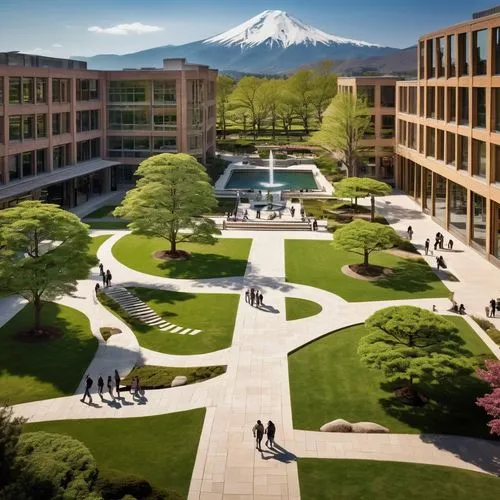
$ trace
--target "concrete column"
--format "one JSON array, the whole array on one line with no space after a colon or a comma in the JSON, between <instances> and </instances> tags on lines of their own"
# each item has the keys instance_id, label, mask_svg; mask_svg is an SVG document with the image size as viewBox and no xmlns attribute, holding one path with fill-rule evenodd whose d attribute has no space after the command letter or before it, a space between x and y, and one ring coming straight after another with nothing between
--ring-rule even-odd
<instances>
[{"instance_id":1,"label":"concrete column","mask_svg":"<svg viewBox=\"0 0 500 500\"><path fill-rule=\"evenodd\" d=\"M77 155L76 132L76 102L77 104L76 95L76 78L70 78L69 82L70 102L70 132L72 139L70 146L70 164L77 164Z\"/></svg>"}]
</instances>

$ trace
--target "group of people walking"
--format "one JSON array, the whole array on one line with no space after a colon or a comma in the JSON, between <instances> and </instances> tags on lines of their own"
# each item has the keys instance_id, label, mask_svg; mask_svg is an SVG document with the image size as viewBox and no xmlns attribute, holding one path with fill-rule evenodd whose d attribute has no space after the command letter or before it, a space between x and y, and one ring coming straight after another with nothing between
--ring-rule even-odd
<instances>
[{"instance_id":1,"label":"group of people walking","mask_svg":"<svg viewBox=\"0 0 500 500\"><path fill-rule=\"evenodd\" d=\"M245 290L245 302L249 303L252 306L260 307L263 303L263 296L262 292L257 289L252 288Z\"/></svg>"},{"instance_id":2,"label":"group of people walking","mask_svg":"<svg viewBox=\"0 0 500 500\"><path fill-rule=\"evenodd\" d=\"M102 263L99 264L100 274L103 282L103 286L109 287L111 284L112 276L110 271L108 268L105 273L104 271L104 267Z\"/></svg>"},{"instance_id":3,"label":"group of people walking","mask_svg":"<svg viewBox=\"0 0 500 500\"><path fill-rule=\"evenodd\" d=\"M495 318L496 312L496 310L500 309L498 306L499 305L496 300L492 298L489 303L489 308L487 305L486 310L486 316L489 317Z\"/></svg>"},{"instance_id":4,"label":"group of people walking","mask_svg":"<svg viewBox=\"0 0 500 500\"><path fill-rule=\"evenodd\" d=\"M439 249L444 249L444 236L442 233L438 232L435 237L434 246L434 251L435 251ZM427 238L424 245L425 251L425 255L428 255L430 251L430 240L431 239ZM448 250L452 251L453 249L454 243L452 239L450 238L447 245ZM431 254L432 256L432 251Z\"/></svg>"},{"instance_id":5,"label":"group of people walking","mask_svg":"<svg viewBox=\"0 0 500 500\"><path fill-rule=\"evenodd\" d=\"M257 422L252 429L253 435L256 441L256 449L262 452L261 443L264 435L267 435L267 439L265 443L269 448L273 448L274 444L276 429L274 424L272 421L268 421L267 428L262 424L261 420L257 420Z\"/></svg>"},{"instance_id":6,"label":"group of people walking","mask_svg":"<svg viewBox=\"0 0 500 500\"><path fill-rule=\"evenodd\" d=\"M108 375L107 380L107 390L111 398L115 399L113 392L113 385L116 392L116 399L120 399L120 392L121 378L116 368L114 371L114 375ZM88 396L88 403L92 405L92 400L91 389L94 382L88 373L85 378L85 389L84 394L81 400L83 403ZM134 396L141 393L140 380L138 376L134 376L132 380L130 389L130 393ZM97 382L97 392L102 401L104 399L103 395L104 389L104 378L100 375Z\"/></svg>"}]
</instances>

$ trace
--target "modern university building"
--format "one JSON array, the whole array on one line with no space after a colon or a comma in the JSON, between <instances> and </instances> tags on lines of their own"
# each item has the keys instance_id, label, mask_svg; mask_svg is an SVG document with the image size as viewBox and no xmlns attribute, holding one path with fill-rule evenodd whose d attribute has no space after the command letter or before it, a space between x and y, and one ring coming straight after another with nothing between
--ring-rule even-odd
<instances>
[{"instance_id":1,"label":"modern university building","mask_svg":"<svg viewBox=\"0 0 500 500\"><path fill-rule=\"evenodd\" d=\"M196 157L203 163L215 153L216 71L206 66L189 64L183 59L165 59L162 69L148 68L113 71L89 71L85 62L8 52L0 54L0 210L26 199L39 199L58 204L65 208L72 208L94 197L130 184L137 165L152 154L164 152L186 152Z\"/></svg>"},{"instance_id":2,"label":"modern university building","mask_svg":"<svg viewBox=\"0 0 500 500\"><path fill-rule=\"evenodd\" d=\"M500 265L500 7L473 15L471 20L422 36L418 42L418 80L397 82L396 109L396 185L416 200L423 211L429 214L458 239L471 246L496 265Z\"/></svg>"}]
</instances>

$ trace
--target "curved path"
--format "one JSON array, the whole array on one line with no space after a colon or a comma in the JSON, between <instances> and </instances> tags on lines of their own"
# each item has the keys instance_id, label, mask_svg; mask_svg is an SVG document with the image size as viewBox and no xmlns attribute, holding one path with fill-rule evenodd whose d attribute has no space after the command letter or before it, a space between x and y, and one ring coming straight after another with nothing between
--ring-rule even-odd
<instances>
[{"instance_id":1,"label":"curved path","mask_svg":"<svg viewBox=\"0 0 500 500\"><path fill-rule=\"evenodd\" d=\"M207 293L240 293L247 287L255 286L263 291L266 310L249 307L241 294L232 347L214 353L192 356L171 356L140 348L135 337L128 327L97 303L93 297L94 280L81 281L76 298L65 297L61 302L82 311L89 316L94 334L99 338L98 327L117 326L124 331L101 345L88 371L95 373L119 366L120 373L125 374L138 361L173 366L194 366L214 364L228 364L227 374L202 383L171 389L148 391L145 400L135 403L129 398L119 405L110 402L94 406L82 405L79 400L82 388L74 396L17 405L14 412L35 420L144 416L178 411L205 406L207 411L189 492L189 499L300 499L296 457L353 458L405 461L444 465L491 473L500 471L500 443L455 436L411 435L397 434L379 435L331 434L293 429L288 372L288 352L331 331L364 321L375 310L393 304L413 304L430 309L434 303L443 314L449 305L448 299L428 299L356 303L349 303L334 294L311 287L286 282L284 267L284 239L332 239L327 233L231 232L221 236L253 238L245 277L197 280L180 280L147 275L130 269L115 260L111 251L112 245L126 233L120 230L100 246L97 257L112 271L114 284L139 285L186 292ZM277 440L281 447L279 452L256 453L251 431L256 419L272 419L277 427ZM308 299L320 304L324 310L314 317L287 322L285 316L285 296ZM474 323L469 322L485 341L490 340Z\"/></svg>"}]
</instances>

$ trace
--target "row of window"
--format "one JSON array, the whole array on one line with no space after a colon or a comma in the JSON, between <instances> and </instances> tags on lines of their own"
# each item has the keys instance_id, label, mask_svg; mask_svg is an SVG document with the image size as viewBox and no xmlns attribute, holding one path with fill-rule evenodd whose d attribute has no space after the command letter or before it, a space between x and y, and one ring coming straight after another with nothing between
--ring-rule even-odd
<instances>
[{"instance_id":1,"label":"row of window","mask_svg":"<svg viewBox=\"0 0 500 500\"><path fill-rule=\"evenodd\" d=\"M475 31L449 35L425 40L419 42L419 79L445 77L449 78L468 75L486 75L488 68L488 59L493 56L492 67L493 74L500 74L500 28L492 28L491 33L491 47L488 41L488 28Z\"/></svg>"},{"instance_id":2,"label":"row of window","mask_svg":"<svg viewBox=\"0 0 500 500\"><path fill-rule=\"evenodd\" d=\"M113 103L136 103L151 102L151 95L155 104L176 104L176 80L143 81L125 80L118 80L108 82L108 102Z\"/></svg>"},{"instance_id":3,"label":"row of window","mask_svg":"<svg viewBox=\"0 0 500 500\"><path fill-rule=\"evenodd\" d=\"M177 145L176 137L133 137L120 136L116 137L108 137L108 155L111 157L119 157L142 158L149 156L151 151L162 152L168 152L176 151Z\"/></svg>"},{"instance_id":4,"label":"row of window","mask_svg":"<svg viewBox=\"0 0 500 500\"><path fill-rule=\"evenodd\" d=\"M391 108L395 107L395 85L380 86L380 99L379 106ZM376 87L375 85L357 85L357 95L365 98L368 106L371 107L375 107L376 105L375 91ZM348 92L352 93L352 87L347 87L339 86L339 92Z\"/></svg>"},{"instance_id":5,"label":"row of window","mask_svg":"<svg viewBox=\"0 0 500 500\"><path fill-rule=\"evenodd\" d=\"M161 108L153 108L152 113L149 107L135 106L123 106L119 107L108 107L108 128L112 130L175 130L177 125L177 115L175 109Z\"/></svg>"}]
</instances>

